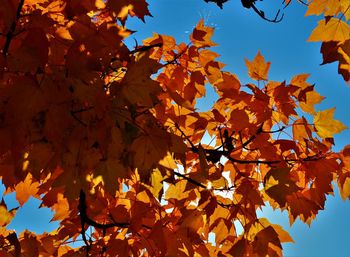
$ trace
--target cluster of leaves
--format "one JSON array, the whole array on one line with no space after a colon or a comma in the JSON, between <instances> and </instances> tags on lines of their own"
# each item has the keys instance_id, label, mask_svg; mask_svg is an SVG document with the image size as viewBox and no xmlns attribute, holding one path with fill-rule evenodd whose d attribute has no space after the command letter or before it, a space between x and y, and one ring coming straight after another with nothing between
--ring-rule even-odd
<instances>
[{"instance_id":1,"label":"cluster of leaves","mask_svg":"<svg viewBox=\"0 0 350 257\"><path fill-rule=\"evenodd\" d=\"M326 0L328 1L320 0L314 0L309 5L306 15L323 15L324 19L320 20L317 26L313 31L308 40L315 42L322 42L321 51L323 58L323 64L339 61L338 69L338 73L342 75L345 81L350 81L350 27L349 23L350 15L350 2L342 0L340 1Z\"/></svg>"},{"instance_id":2,"label":"cluster of leaves","mask_svg":"<svg viewBox=\"0 0 350 257\"><path fill-rule=\"evenodd\" d=\"M309 224L324 207L326 195L333 192L332 181L337 182L343 199L350 198L350 145L338 154L332 151L333 135L346 128L342 123L333 119L334 109L316 112L314 106L323 99L308 82L306 74L297 75L288 82L268 81L269 64L259 52L253 61L246 60L249 76L256 83L242 84L235 75L223 70L224 65L215 59L219 56L209 48L216 45L211 39L214 30L199 22L190 36L189 43L177 43L173 37L156 34L134 49L128 49L123 40L132 32L123 26L130 15L141 19L150 14L145 0L68 0L7 0L0 7L0 144L0 176L8 194L14 191L21 207L31 196L40 199L43 207L50 207L54 212L53 220L60 221L59 229L39 235L26 230L19 234L7 228L17 210L9 210L3 200L0 205L0 256L255 256L282 256L282 243L292 241L291 237L278 225L257 217L257 210L268 203L275 209L287 210L291 224L298 218ZM220 97L208 111L196 110L197 100L205 95L205 85L211 85ZM302 111L314 117L312 124L302 115ZM203 139L206 133L214 140L204 145ZM77 248L69 243L80 240L82 244Z\"/></svg>"}]
</instances>

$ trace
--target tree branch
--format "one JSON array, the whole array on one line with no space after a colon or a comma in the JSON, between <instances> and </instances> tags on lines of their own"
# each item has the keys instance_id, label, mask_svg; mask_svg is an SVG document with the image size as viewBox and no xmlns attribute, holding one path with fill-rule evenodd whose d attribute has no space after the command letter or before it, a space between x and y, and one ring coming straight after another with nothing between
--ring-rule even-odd
<instances>
[{"instance_id":1,"label":"tree branch","mask_svg":"<svg viewBox=\"0 0 350 257\"><path fill-rule=\"evenodd\" d=\"M282 132L286 127L287 126L282 126L281 128L275 130L269 131L267 131L261 130L260 134L261 133L272 133L270 134L275 133Z\"/></svg>"},{"instance_id":2,"label":"tree branch","mask_svg":"<svg viewBox=\"0 0 350 257\"><path fill-rule=\"evenodd\" d=\"M20 0L19 4L17 9L16 16L10 27L9 31L7 32L6 37L5 43L3 49L3 55L6 56L8 52L10 45L12 39L14 35L14 31L15 32L18 20L20 17L21 12L24 4L24 0Z\"/></svg>"},{"instance_id":3,"label":"tree branch","mask_svg":"<svg viewBox=\"0 0 350 257\"><path fill-rule=\"evenodd\" d=\"M131 51L130 50L130 54L134 54L138 52L143 52L151 49L155 47L160 47L164 44L162 43L156 43L158 44L143 46L137 47L137 48Z\"/></svg>"},{"instance_id":4,"label":"tree branch","mask_svg":"<svg viewBox=\"0 0 350 257\"><path fill-rule=\"evenodd\" d=\"M195 180L189 177L185 176L185 175L175 171L174 172L175 175L184 179L193 184L205 189L207 189L207 186L206 186Z\"/></svg>"},{"instance_id":5,"label":"tree branch","mask_svg":"<svg viewBox=\"0 0 350 257\"><path fill-rule=\"evenodd\" d=\"M83 190L80 190L80 194L79 201L78 209L80 214L80 217L82 221L82 223L87 224L94 227L101 229L106 229L114 227L126 228L130 226L130 223L126 222L118 222L108 223L104 224L98 223L88 217L87 215L86 196Z\"/></svg>"}]
</instances>

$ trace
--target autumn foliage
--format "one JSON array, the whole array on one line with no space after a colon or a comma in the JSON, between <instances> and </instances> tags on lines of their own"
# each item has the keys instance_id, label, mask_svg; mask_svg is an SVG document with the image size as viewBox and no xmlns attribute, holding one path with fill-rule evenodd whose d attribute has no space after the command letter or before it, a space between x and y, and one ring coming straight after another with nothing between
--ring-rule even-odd
<instances>
[{"instance_id":1,"label":"autumn foliage","mask_svg":"<svg viewBox=\"0 0 350 257\"><path fill-rule=\"evenodd\" d=\"M156 34L132 50L122 41L132 33L124 26L127 19L136 17L142 20L151 15L145 0L4 0L0 6L0 176L7 193L14 192L21 207L31 196L40 199L43 206L54 210L53 220L60 221L59 229L39 235L29 231L18 233L6 228L17 211L8 209L3 200L0 205L0 256L255 256L282 256L282 243L293 240L281 226L257 216L257 210L266 204L288 212L291 225L297 218L309 224L324 207L327 195L333 192L332 181L337 183L343 199L350 199L350 145L340 152L332 152L333 136L346 128L341 122L333 119L334 109L316 111L314 105L321 102L323 98L308 81L308 74L300 74L282 82L270 80L268 73L270 66L259 51L253 60L246 60L248 74L254 83L242 83L236 75L222 69L225 65L216 60L218 56L210 47L217 45L211 40L214 30L200 20L186 42L178 44L172 36ZM309 41L321 41L324 63L339 61L339 72L349 81L349 3L345 1L315 1L308 5L307 14L325 15L311 35ZM206 95L205 85L212 86L220 97L208 112L196 109L197 100ZM76 240L80 242L78 246L69 244Z\"/></svg>"}]
</instances>

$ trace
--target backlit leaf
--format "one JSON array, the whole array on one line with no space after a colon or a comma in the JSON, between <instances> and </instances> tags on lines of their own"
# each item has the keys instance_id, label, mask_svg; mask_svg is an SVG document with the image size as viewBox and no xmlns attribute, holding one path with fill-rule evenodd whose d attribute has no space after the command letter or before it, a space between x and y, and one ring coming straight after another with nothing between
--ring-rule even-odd
<instances>
[{"instance_id":1,"label":"backlit leaf","mask_svg":"<svg viewBox=\"0 0 350 257\"><path fill-rule=\"evenodd\" d=\"M331 18L331 19L327 21L325 20L321 20L311 34L308 40L312 42L323 41L323 42L336 41L342 42L349 39L350 37L350 27L348 24L341 20L336 18Z\"/></svg>"},{"instance_id":2,"label":"backlit leaf","mask_svg":"<svg viewBox=\"0 0 350 257\"><path fill-rule=\"evenodd\" d=\"M214 30L213 28L204 25L204 21L202 18L198 24L197 24L190 37L191 40L195 46L200 47L206 47L215 46L216 44L211 41L211 38L213 34Z\"/></svg>"},{"instance_id":3,"label":"backlit leaf","mask_svg":"<svg viewBox=\"0 0 350 257\"><path fill-rule=\"evenodd\" d=\"M186 189L186 184L187 184L186 180L182 180L173 185L174 184L169 185L169 187L166 191L165 195L165 199L176 199L180 200L181 199L186 198L185 187Z\"/></svg>"},{"instance_id":4,"label":"backlit leaf","mask_svg":"<svg viewBox=\"0 0 350 257\"><path fill-rule=\"evenodd\" d=\"M19 202L21 206L28 201L28 200L31 196L36 197L38 197L37 193L39 190L39 183L37 182L33 182L32 177L30 174L28 174L25 180L19 183L15 188L16 194L16 198L18 202Z\"/></svg>"},{"instance_id":5,"label":"backlit leaf","mask_svg":"<svg viewBox=\"0 0 350 257\"><path fill-rule=\"evenodd\" d=\"M339 133L347 128L344 124L337 120L333 119L335 108L334 108L329 109L324 111L320 111L315 115L314 120L314 124L318 135L323 138L330 138L334 136L334 134L335 134Z\"/></svg>"},{"instance_id":6,"label":"backlit leaf","mask_svg":"<svg viewBox=\"0 0 350 257\"><path fill-rule=\"evenodd\" d=\"M4 227L6 226L11 222L15 215L18 208L12 209L13 210L8 210L6 205L3 199L2 200L0 204L0 227Z\"/></svg>"},{"instance_id":7,"label":"backlit leaf","mask_svg":"<svg viewBox=\"0 0 350 257\"><path fill-rule=\"evenodd\" d=\"M269 68L271 63L269 62L265 62L264 57L260 54L260 50L257 55L255 57L253 61L250 61L246 59L245 60L246 65L248 69L248 73L249 77L255 80L267 80Z\"/></svg>"}]
</instances>

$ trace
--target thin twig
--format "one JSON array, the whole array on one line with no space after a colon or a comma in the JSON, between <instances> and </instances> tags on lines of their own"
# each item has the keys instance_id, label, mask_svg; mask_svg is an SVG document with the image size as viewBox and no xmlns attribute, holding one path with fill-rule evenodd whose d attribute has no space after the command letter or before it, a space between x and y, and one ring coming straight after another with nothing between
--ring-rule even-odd
<instances>
[{"instance_id":1,"label":"thin twig","mask_svg":"<svg viewBox=\"0 0 350 257\"><path fill-rule=\"evenodd\" d=\"M6 40L3 49L3 55L6 56L8 52L12 38L13 38L15 30L16 30L17 23L20 17L22 9L24 4L24 0L20 0L17 10L15 19L14 20L11 25L9 30L6 35Z\"/></svg>"},{"instance_id":2,"label":"thin twig","mask_svg":"<svg viewBox=\"0 0 350 257\"><path fill-rule=\"evenodd\" d=\"M185 175L175 171L174 172L175 175L184 179L193 184L205 189L207 189L207 186L206 186L195 180L189 177L185 176Z\"/></svg>"}]
</instances>

